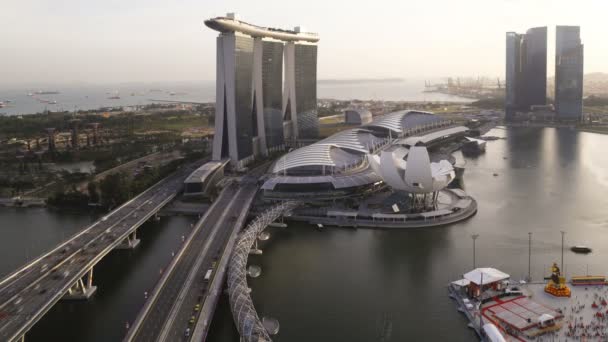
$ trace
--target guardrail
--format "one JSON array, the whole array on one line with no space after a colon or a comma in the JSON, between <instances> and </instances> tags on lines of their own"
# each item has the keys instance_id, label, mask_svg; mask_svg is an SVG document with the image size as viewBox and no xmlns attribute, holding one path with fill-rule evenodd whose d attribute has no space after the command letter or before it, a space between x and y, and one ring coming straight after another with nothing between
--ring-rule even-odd
<instances>
[{"instance_id":1,"label":"guardrail","mask_svg":"<svg viewBox=\"0 0 608 342\"><path fill-rule=\"evenodd\" d=\"M207 218L217 205L218 201L215 201L212 205L205 213L202 218L198 221L188 237L176 255L164 271L162 276L151 292L152 294L139 313L124 339L124 341L132 341L136 336L139 331L144 320L157 299L162 289L165 285L167 280L177 264L180 261L188 247L201 228L203 223Z\"/></svg>"},{"instance_id":2,"label":"guardrail","mask_svg":"<svg viewBox=\"0 0 608 342\"><path fill-rule=\"evenodd\" d=\"M58 251L64 247L72 241L82 235L87 233L101 222L101 218L83 230L74 234L62 243L33 260L27 263L11 273L4 277L0 282L0 287L9 280L13 278L18 274L32 266L38 262L42 259L48 256L53 253ZM126 202L120 206L104 216L105 217L111 217L119 211L133 202L137 200L145 194L155 189L158 185L175 175L171 175L164 178L147 189L134 198Z\"/></svg>"},{"instance_id":3,"label":"guardrail","mask_svg":"<svg viewBox=\"0 0 608 342\"><path fill-rule=\"evenodd\" d=\"M205 301L198 319L193 331L191 341L204 341L209 331L209 325L219 299L224 282L228 264L236 243L238 235L248 215L249 209L257 192L257 185L256 190L244 199L243 208L236 222L233 230L225 247L210 285L208 293L212 298L208 297ZM204 318L202 321L200 317Z\"/></svg>"},{"instance_id":4,"label":"guardrail","mask_svg":"<svg viewBox=\"0 0 608 342\"><path fill-rule=\"evenodd\" d=\"M95 257L82 267L80 271L73 274L71 277L67 278L63 286L47 301L46 305L43 306L28 319L27 323L20 327L8 340L14 340L25 334L53 305L61 299L77 280L81 278L92 268L106 255L122 242L127 236L144 223L161 208L175 197L178 191L173 194L168 196L128 229L127 231L118 237L110 244L102 250L97 253ZM75 251L70 257L66 258L59 264L53 268L57 268L74 256L79 251ZM95 226L102 221L98 221L86 230L75 236L79 236ZM121 208L139 198L139 196L126 203ZM72 241L71 239L59 247L63 246Z\"/></svg>"}]
</instances>

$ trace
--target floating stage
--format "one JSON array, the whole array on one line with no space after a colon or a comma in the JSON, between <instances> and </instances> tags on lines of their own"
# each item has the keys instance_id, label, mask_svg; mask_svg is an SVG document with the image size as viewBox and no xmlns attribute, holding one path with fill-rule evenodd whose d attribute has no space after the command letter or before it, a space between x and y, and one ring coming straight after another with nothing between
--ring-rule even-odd
<instances>
[{"instance_id":1,"label":"floating stage","mask_svg":"<svg viewBox=\"0 0 608 342\"><path fill-rule=\"evenodd\" d=\"M476 331L482 341L491 341L484 333L484 326L494 325L502 335L505 341L608 341L608 286L603 285L589 286L570 286L571 292L571 297L556 297L545 292L546 282L520 283L512 281L502 283L504 288L497 290L486 290L482 301L470 296L465 288L468 283L461 280L451 283L448 287L449 296L456 302L458 311L465 315L469 322L468 326Z\"/></svg>"}]
</instances>

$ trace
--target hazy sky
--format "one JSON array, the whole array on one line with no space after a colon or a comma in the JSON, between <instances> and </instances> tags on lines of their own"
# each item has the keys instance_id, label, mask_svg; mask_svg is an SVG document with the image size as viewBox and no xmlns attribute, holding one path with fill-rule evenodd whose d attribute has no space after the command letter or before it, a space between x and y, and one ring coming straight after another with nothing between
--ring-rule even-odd
<instances>
[{"instance_id":1,"label":"hazy sky","mask_svg":"<svg viewBox=\"0 0 608 342\"><path fill-rule=\"evenodd\" d=\"M319 78L399 77L404 78L430 78L450 76L504 76L505 31L522 32L533 26L549 26L548 74L553 75L555 24L580 25L585 46L585 72L608 71L608 25L606 21L608 0L400 0L390 1L270 0L3 0L0 9L0 84L85 81L93 83L201 80L213 80L215 76L215 32L205 27L202 20L236 10L242 20L265 26L288 28L298 25L321 35L318 60Z\"/></svg>"}]
</instances>

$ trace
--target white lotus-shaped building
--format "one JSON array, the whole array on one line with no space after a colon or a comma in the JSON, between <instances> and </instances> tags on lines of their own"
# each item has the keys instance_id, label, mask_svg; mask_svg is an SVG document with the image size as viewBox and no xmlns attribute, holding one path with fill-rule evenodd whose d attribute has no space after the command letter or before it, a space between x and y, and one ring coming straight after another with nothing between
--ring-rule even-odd
<instances>
[{"instance_id":1,"label":"white lotus-shaped building","mask_svg":"<svg viewBox=\"0 0 608 342\"><path fill-rule=\"evenodd\" d=\"M418 146L412 146L409 150L404 147L399 147L391 151L382 151L380 155L374 154L367 154L369 163L375 173L381 177L385 183L394 189L416 194L434 193L446 187L455 177L455 172L450 162L446 160L441 160L438 162L430 162L430 158L426 147Z\"/></svg>"}]
</instances>

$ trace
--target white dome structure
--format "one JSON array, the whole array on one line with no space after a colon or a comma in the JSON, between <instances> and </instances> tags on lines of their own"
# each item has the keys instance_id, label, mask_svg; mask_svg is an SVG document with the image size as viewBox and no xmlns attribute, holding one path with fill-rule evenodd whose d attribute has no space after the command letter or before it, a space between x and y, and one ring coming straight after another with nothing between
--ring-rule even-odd
<instances>
[{"instance_id":1,"label":"white dome structure","mask_svg":"<svg viewBox=\"0 0 608 342\"><path fill-rule=\"evenodd\" d=\"M368 155L368 161L374 172L382 178L386 184L395 189L404 191L415 194L434 193L446 187L455 177L455 172L450 162L443 160L431 163L426 147L418 146L414 146L409 149L400 147L392 151L382 151L380 155ZM407 160L403 159L407 154Z\"/></svg>"}]
</instances>

